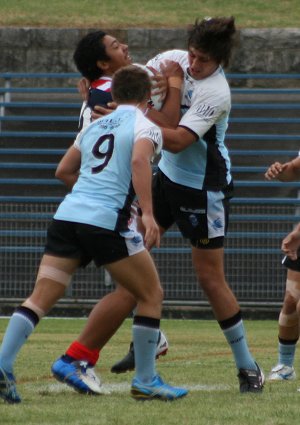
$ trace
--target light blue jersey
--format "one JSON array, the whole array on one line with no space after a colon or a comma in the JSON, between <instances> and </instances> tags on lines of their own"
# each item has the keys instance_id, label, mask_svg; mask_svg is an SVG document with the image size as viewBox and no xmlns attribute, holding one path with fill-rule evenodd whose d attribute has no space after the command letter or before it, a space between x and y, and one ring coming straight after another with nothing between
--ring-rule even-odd
<instances>
[{"instance_id":1,"label":"light blue jersey","mask_svg":"<svg viewBox=\"0 0 300 425\"><path fill-rule=\"evenodd\" d=\"M182 117L178 125L191 130L198 137L198 141L176 154L163 150L159 166L163 173L172 181L179 184L197 189L217 191L221 190L229 184L231 180L230 170L231 166L227 148L224 143L225 135L228 124L228 118L231 106L231 100L230 89L221 66L210 77L200 80L195 80L188 74L188 52L180 50L172 50L158 55L146 64L160 70L160 63L167 59L179 62L184 72L184 82L182 90L181 107Z\"/></svg>"},{"instance_id":2,"label":"light blue jersey","mask_svg":"<svg viewBox=\"0 0 300 425\"><path fill-rule=\"evenodd\" d=\"M134 143L139 139L146 138L153 142L156 154L160 151L162 143L162 137L160 129L145 117L139 109L133 106L121 105L111 114L97 120L91 124L77 136L74 144L81 152L81 164L79 177L70 194L68 194L60 205L54 217L56 219L89 224L111 230L125 231L128 227L128 220L130 216L130 207L135 195L132 184L131 167L131 160Z\"/></svg>"}]
</instances>

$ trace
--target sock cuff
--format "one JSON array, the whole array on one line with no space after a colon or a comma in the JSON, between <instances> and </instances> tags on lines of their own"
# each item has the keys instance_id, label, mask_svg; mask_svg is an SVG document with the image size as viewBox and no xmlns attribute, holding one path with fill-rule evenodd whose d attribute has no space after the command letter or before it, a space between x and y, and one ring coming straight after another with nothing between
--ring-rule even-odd
<instances>
[{"instance_id":1,"label":"sock cuff","mask_svg":"<svg viewBox=\"0 0 300 425\"><path fill-rule=\"evenodd\" d=\"M133 323L134 326L142 326L150 328L159 329L160 325L160 319L153 318L144 316L134 316Z\"/></svg>"},{"instance_id":2,"label":"sock cuff","mask_svg":"<svg viewBox=\"0 0 300 425\"><path fill-rule=\"evenodd\" d=\"M230 318L220 321L218 321L219 324L222 330L225 330L230 328L234 326L241 321L242 321L242 316L241 311L238 311L235 315Z\"/></svg>"},{"instance_id":3,"label":"sock cuff","mask_svg":"<svg viewBox=\"0 0 300 425\"><path fill-rule=\"evenodd\" d=\"M100 349L90 349L84 345L77 341L73 341L67 350L65 354L75 359L76 360L84 360L88 362L91 366L94 366L97 362L99 358L100 353Z\"/></svg>"},{"instance_id":4,"label":"sock cuff","mask_svg":"<svg viewBox=\"0 0 300 425\"><path fill-rule=\"evenodd\" d=\"M25 318L31 322L33 327L34 327L38 324L39 320L39 318L37 314L34 311L27 307L23 306L18 306L20 307L17 307L14 313L24 316Z\"/></svg>"},{"instance_id":5,"label":"sock cuff","mask_svg":"<svg viewBox=\"0 0 300 425\"><path fill-rule=\"evenodd\" d=\"M283 339L279 337L278 336L278 340L280 344L285 345L296 345L298 340L298 338L293 340L289 340Z\"/></svg>"}]
</instances>

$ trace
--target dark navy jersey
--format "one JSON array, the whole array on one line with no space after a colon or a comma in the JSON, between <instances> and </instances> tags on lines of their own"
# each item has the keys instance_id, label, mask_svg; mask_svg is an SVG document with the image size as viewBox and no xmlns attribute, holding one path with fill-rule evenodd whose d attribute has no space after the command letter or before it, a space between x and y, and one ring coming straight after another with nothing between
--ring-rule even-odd
<instances>
[{"instance_id":1,"label":"dark navy jersey","mask_svg":"<svg viewBox=\"0 0 300 425\"><path fill-rule=\"evenodd\" d=\"M96 105L107 107L107 103L112 102L111 89L111 84L112 80L111 77L101 77L101 78L92 82L90 88L89 86L89 91L88 100L83 103L80 114L79 123L79 131L85 128L92 122L91 115L92 111Z\"/></svg>"}]
</instances>

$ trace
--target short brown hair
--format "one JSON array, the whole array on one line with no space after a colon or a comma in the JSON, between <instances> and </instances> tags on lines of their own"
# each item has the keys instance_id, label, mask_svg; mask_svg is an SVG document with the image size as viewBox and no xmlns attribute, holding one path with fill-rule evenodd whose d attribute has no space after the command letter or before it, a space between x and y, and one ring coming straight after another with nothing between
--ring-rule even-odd
<instances>
[{"instance_id":1,"label":"short brown hair","mask_svg":"<svg viewBox=\"0 0 300 425\"><path fill-rule=\"evenodd\" d=\"M151 82L148 74L140 67L133 65L130 65L123 67L116 71L113 77L111 90L113 99L118 103L123 103L135 101L138 103L149 99L151 91Z\"/></svg>"}]
</instances>

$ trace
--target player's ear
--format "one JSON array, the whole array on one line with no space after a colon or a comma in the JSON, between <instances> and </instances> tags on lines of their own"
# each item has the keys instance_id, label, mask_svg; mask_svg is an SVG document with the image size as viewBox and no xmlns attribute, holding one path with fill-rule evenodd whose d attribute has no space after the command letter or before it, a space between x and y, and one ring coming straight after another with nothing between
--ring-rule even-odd
<instances>
[{"instance_id":1,"label":"player's ear","mask_svg":"<svg viewBox=\"0 0 300 425\"><path fill-rule=\"evenodd\" d=\"M97 67L103 71L106 72L109 67L109 63L108 61L104 61L98 60L96 63Z\"/></svg>"}]
</instances>

